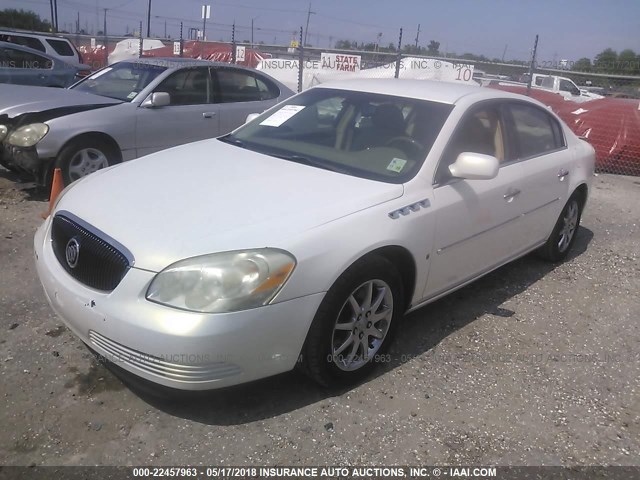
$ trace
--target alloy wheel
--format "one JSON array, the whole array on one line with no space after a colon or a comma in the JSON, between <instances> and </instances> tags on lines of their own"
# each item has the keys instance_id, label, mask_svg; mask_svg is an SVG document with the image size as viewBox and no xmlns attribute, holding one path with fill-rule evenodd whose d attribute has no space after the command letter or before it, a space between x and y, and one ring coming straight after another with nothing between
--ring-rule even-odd
<instances>
[{"instance_id":1,"label":"alloy wheel","mask_svg":"<svg viewBox=\"0 0 640 480\"><path fill-rule=\"evenodd\" d=\"M382 345L390 327L393 315L393 294L389 285L382 280L376 279L365 282L353 291L343 305L334 326L331 342L332 346L332 361L342 371L353 371L357 370L369 362L376 354Z\"/></svg>"}]
</instances>

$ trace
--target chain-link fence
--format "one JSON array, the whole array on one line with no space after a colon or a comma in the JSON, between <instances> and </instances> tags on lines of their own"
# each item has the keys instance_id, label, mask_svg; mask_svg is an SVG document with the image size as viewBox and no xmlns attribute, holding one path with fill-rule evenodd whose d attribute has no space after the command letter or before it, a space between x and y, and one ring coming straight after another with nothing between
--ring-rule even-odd
<instances>
[{"instance_id":1,"label":"chain-link fence","mask_svg":"<svg viewBox=\"0 0 640 480\"><path fill-rule=\"evenodd\" d=\"M507 63L435 56L410 55L402 50L402 31L395 51L323 49L302 46L303 30L299 29L299 41L292 41L290 45L271 45L230 42L206 42L182 39L141 39L137 37L95 37L80 35L66 35L80 50L84 62L96 69L113 62L145 56L164 57L182 56L242 64L262 70L298 92L318 84L333 80L355 78L401 78L428 79L466 84L510 91L531 96L551 108L578 135L590 142L596 151L598 171L640 176L640 76L575 71L575 65L536 63L534 54L530 62Z\"/></svg>"}]
</instances>

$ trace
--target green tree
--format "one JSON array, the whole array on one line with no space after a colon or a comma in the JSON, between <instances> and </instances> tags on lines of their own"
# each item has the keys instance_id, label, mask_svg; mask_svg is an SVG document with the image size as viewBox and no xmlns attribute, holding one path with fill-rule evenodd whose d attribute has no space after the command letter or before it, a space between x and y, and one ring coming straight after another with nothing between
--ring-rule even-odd
<instances>
[{"instance_id":1,"label":"green tree","mask_svg":"<svg viewBox=\"0 0 640 480\"><path fill-rule=\"evenodd\" d=\"M617 67L620 69L622 74L634 74L640 71L639 58L633 50L629 49L624 49L618 56L618 63Z\"/></svg>"},{"instance_id":2,"label":"green tree","mask_svg":"<svg viewBox=\"0 0 640 480\"><path fill-rule=\"evenodd\" d=\"M39 15L32 11L19 10L15 9L5 9L0 11L0 27L5 27L28 30L50 32L51 30L51 24L46 20L42 20Z\"/></svg>"},{"instance_id":3,"label":"green tree","mask_svg":"<svg viewBox=\"0 0 640 480\"><path fill-rule=\"evenodd\" d=\"M427 55L434 56L440 56L439 48L440 46L440 42L433 40L432 39L427 47Z\"/></svg>"},{"instance_id":4,"label":"green tree","mask_svg":"<svg viewBox=\"0 0 640 480\"><path fill-rule=\"evenodd\" d=\"M352 42L348 40L337 40L334 46L334 48L339 49L349 50L353 48L352 46Z\"/></svg>"},{"instance_id":5,"label":"green tree","mask_svg":"<svg viewBox=\"0 0 640 480\"><path fill-rule=\"evenodd\" d=\"M617 52L610 48L607 48L601 52L595 57L594 62L594 67L597 72L611 73L615 71L618 58Z\"/></svg>"},{"instance_id":6,"label":"green tree","mask_svg":"<svg viewBox=\"0 0 640 480\"><path fill-rule=\"evenodd\" d=\"M578 59L574 64L573 63L572 70L576 71L589 72L592 70L592 64L590 59L585 57Z\"/></svg>"}]
</instances>

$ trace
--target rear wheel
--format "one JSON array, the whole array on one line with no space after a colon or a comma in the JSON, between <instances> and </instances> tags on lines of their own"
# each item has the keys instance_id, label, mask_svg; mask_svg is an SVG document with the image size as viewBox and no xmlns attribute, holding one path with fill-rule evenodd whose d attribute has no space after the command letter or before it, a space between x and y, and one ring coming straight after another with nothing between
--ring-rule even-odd
<instances>
[{"instance_id":1,"label":"rear wheel","mask_svg":"<svg viewBox=\"0 0 640 480\"><path fill-rule=\"evenodd\" d=\"M403 314L404 304L402 281L395 267L387 260L381 257L371 257L355 264L346 271L329 290L315 316L303 348L302 357L302 364L307 374L324 386L357 382L367 374L378 360L382 359L393 338L394 331Z\"/></svg>"},{"instance_id":2,"label":"rear wheel","mask_svg":"<svg viewBox=\"0 0 640 480\"><path fill-rule=\"evenodd\" d=\"M71 142L63 148L59 155L55 166L61 169L65 187L74 181L98 170L121 162L121 156L120 151L103 140L89 137L85 137Z\"/></svg>"},{"instance_id":3,"label":"rear wheel","mask_svg":"<svg viewBox=\"0 0 640 480\"><path fill-rule=\"evenodd\" d=\"M544 246L540 248L538 252L541 257L552 262L558 262L564 260L570 251L577 237L577 231L580 223L582 210L582 198L577 192L572 195L563 209L550 236Z\"/></svg>"}]
</instances>

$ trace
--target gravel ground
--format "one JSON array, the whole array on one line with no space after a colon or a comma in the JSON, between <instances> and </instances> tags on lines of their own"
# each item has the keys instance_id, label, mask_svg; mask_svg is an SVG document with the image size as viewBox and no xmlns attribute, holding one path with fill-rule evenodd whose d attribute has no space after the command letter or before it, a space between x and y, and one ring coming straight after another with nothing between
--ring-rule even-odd
<instances>
[{"instance_id":1,"label":"gravel ground","mask_svg":"<svg viewBox=\"0 0 640 480\"><path fill-rule=\"evenodd\" d=\"M50 310L36 276L32 255L32 238L46 204L40 196L16 183L13 175L0 168L0 465L193 465L444 464L499 465L640 465L640 212L640 183L639 178L602 175L594 180L594 187L572 259L555 267L530 256L513 263L438 302L408 316L398 337L390 359L363 384L348 390L326 392L295 372L199 398L163 400L132 390L96 361Z\"/></svg>"}]
</instances>

